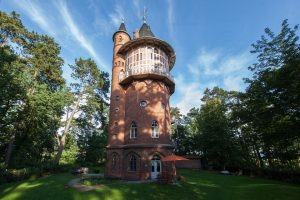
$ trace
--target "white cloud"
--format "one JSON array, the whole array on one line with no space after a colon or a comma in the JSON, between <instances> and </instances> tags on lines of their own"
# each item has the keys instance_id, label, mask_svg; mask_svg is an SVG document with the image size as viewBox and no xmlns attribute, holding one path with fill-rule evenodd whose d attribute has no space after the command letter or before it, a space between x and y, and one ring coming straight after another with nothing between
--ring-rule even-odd
<instances>
[{"instance_id":1,"label":"white cloud","mask_svg":"<svg viewBox=\"0 0 300 200\"><path fill-rule=\"evenodd\" d=\"M113 31L114 28L111 23L103 13L103 12L100 11L100 8L101 2L97 2L96 0L89 0L89 5L88 7L94 15L93 22L92 22L95 34L98 35L110 35Z\"/></svg>"},{"instance_id":2,"label":"white cloud","mask_svg":"<svg viewBox=\"0 0 300 200\"><path fill-rule=\"evenodd\" d=\"M120 4L116 4L116 6L114 8L114 12L109 14L110 19L112 23L115 27L119 27L120 23L121 23L122 19L126 19L124 17L124 13L125 13L123 9Z\"/></svg>"},{"instance_id":3,"label":"white cloud","mask_svg":"<svg viewBox=\"0 0 300 200\"><path fill-rule=\"evenodd\" d=\"M138 19L142 19L142 15L143 16L140 4L140 0L133 0L134 9L136 10L136 15Z\"/></svg>"},{"instance_id":4,"label":"white cloud","mask_svg":"<svg viewBox=\"0 0 300 200\"><path fill-rule=\"evenodd\" d=\"M109 69L107 64L105 63L103 59L100 58L97 54L95 50L91 44L81 31L73 19L64 1L60 1L57 7L64 21L66 26L74 38L74 39L78 41L80 45L81 46L94 58L96 62L100 64L100 66L107 70Z\"/></svg>"},{"instance_id":5,"label":"white cloud","mask_svg":"<svg viewBox=\"0 0 300 200\"><path fill-rule=\"evenodd\" d=\"M171 37L174 37L174 32L173 28L174 24L174 17L175 19L174 12L174 8L173 1L171 0L167 0L167 21L168 27Z\"/></svg>"},{"instance_id":6,"label":"white cloud","mask_svg":"<svg viewBox=\"0 0 300 200\"><path fill-rule=\"evenodd\" d=\"M207 52L206 50L202 49L198 55L196 59L196 61L191 64L188 65L189 72L197 76L201 75L202 72L207 75L214 75L219 74L219 70L215 69L213 66L220 58L220 56L218 52Z\"/></svg>"},{"instance_id":7,"label":"white cloud","mask_svg":"<svg viewBox=\"0 0 300 200\"><path fill-rule=\"evenodd\" d=\"M224 79L224 87L225 87L224 89L228 90L241 91L242 87L241 87L243 84L243 79L242 81L243 77L241 76L229 76Z\"/></svg>"},{"instance_id":8,"label":"white cloud","mask_svg":"<svg viewBox=\"0 0 300 200\"><path fill-rule=\"evenodd\" d=\"M35 4L34 1L22 0L24 1L13 1L13 3L22 9L30 18L32 20L36 23L37 23L40 28L41 28L46 32L53 36L57 35L56 34L49 22L49 18L46 18L44 12L39 5Z\"/></svg>"},{"instance_id":9,"label":"white cloud","mask_svg":"<svg viewBox=\"0 0 300 200\"><path fill-rule=\"evenodd\" d=\"M205 75L216 75L214 76L228 74L247 68L251 63L253 59L252 57L247 51L240 54L234 55L227 55L223 53L220 51L211 51L209 52L204 49L203 48L197 56L196 61L191 64L188 65L189 72L190 72L195 75L198 75L202 73Z\"/></svg>"},{"instance_id":10,"label":"white cloud","mask_svg":"<svg viewBox=\"0 0 300 200\"><path fill-rule=\"evenodd\" d=\"M200 88L199 85L199 83L195 82L191 83L187 82L183 76L181 75L179 75L179 76L175 78L176 86L176 92L179 97L174 103L172 103L174 106L179 108L182 114L187 114L190 109L194 107L199 107L201 103L201 99L203 95L203 93Z\"/></svg>"},{"instance_id":11,"label":"white cloud","mask_svg":"<svg viewBox=\"0 0 300 200\"><path fill-rule=\"evenodd\" d=\"M176 96L173 105L179 107L183 114L185 114L193 107L200 107L201 103L202 103L200 99L202 98L205 88L212 88L216 86L220 87L226 90L231 90L242 91L245 86L243 78L250 74L247 68L253 61L253 57L247 51L237 54L232 54L224 53L224 51L218 50L212 50L208 51L202 48L191 63L187 65L189 73L181 75L176 78L176 94L173 96Z\"/></svg>"}]
</instances>

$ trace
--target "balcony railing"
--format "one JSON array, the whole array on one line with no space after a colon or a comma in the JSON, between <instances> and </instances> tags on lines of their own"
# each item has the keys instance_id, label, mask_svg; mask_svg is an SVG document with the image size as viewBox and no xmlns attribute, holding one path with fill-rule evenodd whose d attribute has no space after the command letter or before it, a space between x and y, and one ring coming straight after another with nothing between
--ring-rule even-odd
<instances>
[{"instance_id":1,"label":"balcony railing","mask_svg":"<svg viewBox=\"0 0 300 200\"><path fill-rule=\"evenodd\" d=\"M168 69L164 68L160 68L153 65L144 65L142 66L137 66L133 67L126 71L125 72L121 71L119 75L119 82L121 82L125 79L130 76L137 75L150 74L154 74L166 77L174 83L175 83L174 78L170 73Z\"/></svg>"}]
</instances>

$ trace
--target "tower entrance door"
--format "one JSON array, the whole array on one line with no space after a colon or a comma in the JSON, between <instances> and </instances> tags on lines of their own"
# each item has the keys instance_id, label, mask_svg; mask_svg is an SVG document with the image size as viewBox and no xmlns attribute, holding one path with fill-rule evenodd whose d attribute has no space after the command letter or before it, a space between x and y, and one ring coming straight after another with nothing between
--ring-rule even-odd
<instances>
[{"instance_id":1,"label":"tower entrance door","mask_svg":"<svg viewBox=\"0 0 300 200\"><path fill-rule=\"evenodd\" d=\"M151 161L151 179L157 179L158 175L161 171L162 166L161 165L161 161L159 157L158 156L154 156Z\"/></svg>"}]
</instances>

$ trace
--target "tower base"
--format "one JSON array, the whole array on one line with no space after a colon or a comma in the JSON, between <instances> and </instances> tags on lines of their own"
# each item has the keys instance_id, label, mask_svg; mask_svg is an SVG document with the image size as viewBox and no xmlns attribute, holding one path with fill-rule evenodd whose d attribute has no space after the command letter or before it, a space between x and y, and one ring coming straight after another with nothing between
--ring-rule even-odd
<instances>
[{"instance_id":1,"label":"tower base","mask_svg":"<svg viewBox=\"0 0 300 200\"><path fill-rule=\"evenodd\" d=\"M107 147L107 157L105 169L105 177L114 178L118 178L126 180L144 180L157 179L164 171L168 171L167 165L160 160L164 157L171 155L173 150L172 146L168 144L162 145L150 145L123 145Z\"/></svg>"}]
</instances>

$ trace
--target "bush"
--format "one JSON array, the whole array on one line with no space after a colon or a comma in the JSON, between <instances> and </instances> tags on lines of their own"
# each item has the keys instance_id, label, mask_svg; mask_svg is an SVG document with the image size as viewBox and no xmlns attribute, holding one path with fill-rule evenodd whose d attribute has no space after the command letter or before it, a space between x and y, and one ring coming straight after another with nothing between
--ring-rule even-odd
<instances>
[{"instance_id":1,"label":"bush","mask_svg":"<svg viewBox=\"0 0 300 200\"><path fill-rule=\"evenodd\" d=\"M257 168L255 169L243 169L243 175L247 175L252 176L252 175L270 179L278 180L287 182L296 183L300 184L300 169L279 168Z\"/></svg>"},{"instance_id":2,"label":"bush","mask_svg":"<svg viewBox=\"0 0 300 200\"><path fill-rule=\"evenodd\" d=\"M35 178L37 178L50 173L59 173L70 172L72 167L71 165L56 165L51 162L47 162L49 163L43 163L38 166L33 167L29 167L17 169L7 169L3 166L0 165L0 184L3 183L19 181L34 177Z\"/></svg>"},{"instance_id":3,"label":"bush","mask_svg":"<svg viewBox=\"0 0 300 200\"><path fill-rule=\"evenodd\" d=\"M268 168L264 168L259 171L260 174L259 175L263 177L272 179L285 181L287 182L298 183L299 185L300 181L300 170L294 169L278 169Z\"/></svg>"},{"instance_id":4,"label":"bush","mask_svg":"<svg viewBox=\"0 0 300 200\"><path fill-rule=\"evenodd\" d=\"M19 181L30 178L30 177L33 173L33 170L29 168L24 168L20 169L4 169L0 174L0 181L1 183L10 182Z\"/></svg>"}]
</instances>

